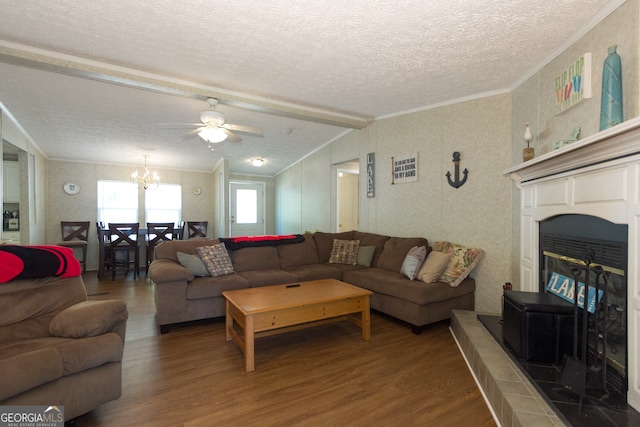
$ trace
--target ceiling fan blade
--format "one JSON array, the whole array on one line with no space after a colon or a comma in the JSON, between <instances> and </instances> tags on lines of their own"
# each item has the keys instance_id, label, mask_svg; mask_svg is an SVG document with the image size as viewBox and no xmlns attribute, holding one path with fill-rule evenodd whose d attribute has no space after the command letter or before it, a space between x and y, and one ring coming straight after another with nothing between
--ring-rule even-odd
<instances>
[{"instance_id":1,"label":"ceiling fan blade","mask_svg":"<svg viewBox=\"0 0 640 427\"><path fill-rule=\"evenodd\" d=\"M227 123L221 126L232 131L247 134L252 136L263 137L263 130L260 128L247 126L230 124Z\"/></svg>"},{"instance_id":2,"label":"ceiling fan blade","mask_svg":"<svg viewBox=\"0 0 640 427\"><path fill-rule=\"evenodd\" d=\"M158 126L166 127L171 128L180 128L191 127L198 126L196 127L201 127L204 125L201 123L159 123Z\"/></svg>"},{"instance_id":3,"label":"ceiling fan blade","mask_svg":"<svg viewBox=\"0 0 640 427\"><path fill-rule=\"evenodd\" d=\"M220 128L227 136L227 140L234 142L239 142L243 140L228 129L224 127L220 127Z\"/></svg>"}]
</instances>

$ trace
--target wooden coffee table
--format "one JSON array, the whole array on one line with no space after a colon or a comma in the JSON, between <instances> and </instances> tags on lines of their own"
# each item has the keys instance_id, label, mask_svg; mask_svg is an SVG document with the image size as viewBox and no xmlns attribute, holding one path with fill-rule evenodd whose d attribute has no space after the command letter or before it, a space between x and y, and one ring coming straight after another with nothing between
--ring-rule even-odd
<instances>
[{"instance_id":1,"label":"wooden coffee table","mask_svg":"<svg viewBox=\"0 0 640 427\"><path fill-rule=\"evenodd\" d=\"M333 279L311 281L221 292L227 301L226 320L226 341L234 340L244 353L246 371L250 372L255 370L254 341L256 337L264 336L347 319L362 328L362 340L370 341L370 312L369 297L373 292ZM244 332L242 338L233 323L237 323Z\"/></svg>"}]
</instances>

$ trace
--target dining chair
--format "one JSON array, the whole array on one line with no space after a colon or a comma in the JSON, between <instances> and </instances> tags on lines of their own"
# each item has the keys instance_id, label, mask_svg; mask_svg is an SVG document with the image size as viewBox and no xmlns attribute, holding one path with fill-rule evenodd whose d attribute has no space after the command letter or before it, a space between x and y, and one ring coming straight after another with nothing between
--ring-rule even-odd
<instances>
[{"instance_id":1,"label":"dining chair","mask_svg":"<svg viewBox=\"0 0 640 427\"><path fill-rule=\"evenodd\" d=\"M139 223L109 223L109 230L110 256L109 266L112 272L112 280L114 280L116 272L120 269L125 271L125 276L129 271L133 270L135 279L138 274L139 262L139 248L138 241ZM131 258L131 252L133 252L133 261Z\"/></svg>"},{"instance_id":2,"label":"dining chair","mask_svg":"<svg viewBox=\"0 0 640 427\"><path fill-rule=\"evenodd\" d=\"M61 221L61 232L63 241L58 244L60 246L68 247L73 249L75 254L75 249L79 248L82 252L82 260L80 260L83 269L83 273L86 273L86 264L88 240L90 221Z\"/></svg>"},{"instance_id":3,"label":"dining chair","mask_svg":"<svg viewBox=\"0 0 640 427\"><path fill-rule=\"evenodd\" d=\"M190 239L200 237L207 237L207 231L208 221L198 221L200 222L192 221L188 221L187 224L188 238Z\"/></svg>"},{"instance_id":4,"label":"dining chair","mask_svg":"<svg viewBox=\"0 0 640 427\"><path fill-rule=\"evenodd\" d=\"M177 223L177 225L174 230L174 239L178 240L182 240L184 239L184 235L185 225L184 221L181 221Z\"/></svg>"},{"instance_id":5,"label":"dining chair","mask_svg":"<svg viewBox=\"0 0 640 427\"><path fill-rule=\"evenodd\" d=\"M146 252L146 266L145 275L148 275L149 266L154 258L154 252L155 246L163 241L172 240L175 238L174 231L174 223L147 223Z\"/></svg>"}]
</instances>

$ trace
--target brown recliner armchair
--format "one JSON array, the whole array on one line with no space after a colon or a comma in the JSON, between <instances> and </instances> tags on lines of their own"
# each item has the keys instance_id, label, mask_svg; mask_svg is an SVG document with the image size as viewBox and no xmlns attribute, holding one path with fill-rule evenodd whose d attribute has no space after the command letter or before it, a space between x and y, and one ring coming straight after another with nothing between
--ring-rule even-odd
<instances>
[{"instance_id":1,"label":"brown recliner armchair","mask_svg":"<svg viewBox=\"0 0 640 427\"><path fill-rule=\"evenodd\" d=\"M0 379L0 405L55 405L64 407L65 421L75 418L107 402L118 399L121 395L122 377L122 361L128 312L124 301L88 301L85 287L81 276L65 278L48 277L39 279L15 280L0 284Z\"/></svg>"}]
</instances>

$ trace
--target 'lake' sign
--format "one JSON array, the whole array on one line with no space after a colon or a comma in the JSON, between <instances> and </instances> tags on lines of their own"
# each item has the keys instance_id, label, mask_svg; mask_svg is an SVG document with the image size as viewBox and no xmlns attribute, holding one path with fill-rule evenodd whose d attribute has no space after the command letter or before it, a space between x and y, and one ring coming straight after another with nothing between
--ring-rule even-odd
<instances>
[{"instance_id":1,"label":"'lake' sign","mask_svg":"<svg viewBox=\"0 0 640 427\"><path fill-rule=\"evenodd\" d=\"M552 293L573 304L575 300L575 280L571 278L553 272L546 288L548 292ZM595 288L590 286L588 287L587 304L587 310L591 313L595 313L595 307L596 303L595 296ZM585 286L583 282L578 282L578 307L584 308L585 294ZM603 294L603 290L598 290L598 301L600 301Z\"/></svg>"}]
</instances>

